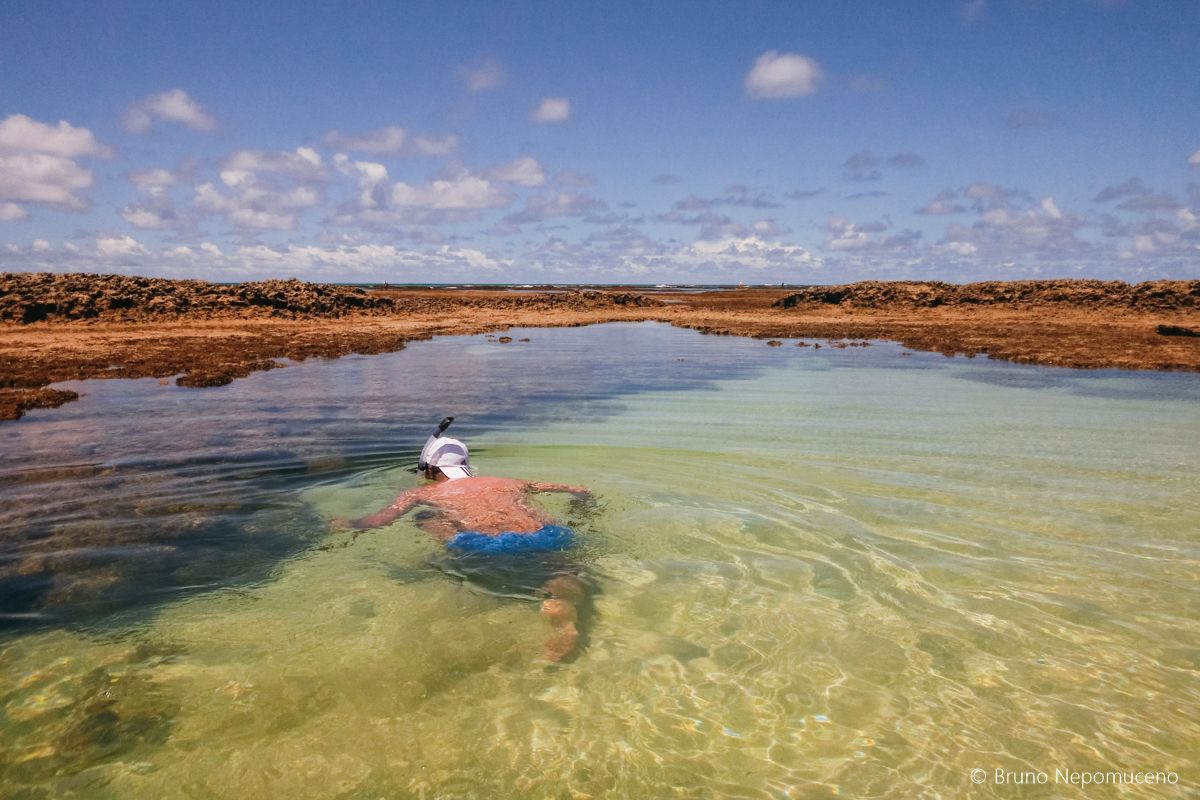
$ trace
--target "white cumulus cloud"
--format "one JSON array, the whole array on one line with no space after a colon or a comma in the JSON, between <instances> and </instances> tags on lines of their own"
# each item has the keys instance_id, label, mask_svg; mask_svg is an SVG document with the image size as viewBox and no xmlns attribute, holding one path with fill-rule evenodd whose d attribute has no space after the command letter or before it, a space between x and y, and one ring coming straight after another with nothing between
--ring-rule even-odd
<instances>
[{"instance_id":1,"label":"white cumulus cloud","mask_svg":"<svg viewBox=\"0 0 1200 800\"><path fill-rule=\"evenodd\" d=\"M90 130L73 126L62 120L55 125L39 122L23 114L13 114L0 121L0 153L37 153L64 158L75 158L85 156L112 157L112 149L96 141Z\"/></svg>"},{"instance_id":2,"label":"white cumulus cloud","mask_svg":"<svg viewBox=\"0 0 1200 800\"><path fill-rule=\"evenodd\" d=\"M559 123L567 121L570 115L570 104L568 99L559 97L548 97L543 99L533 113L532 120L541 123Z\"/></svg>"},{"instance_id":3,"label":"white cumulus cloud","mask_svg":"<svg viewBox=\"0 0 1200 800\"><path fill-rule=\"evenodd\" d=\"M745 79L745 89L750 96L756 98L786 98L810 95L816 91L823 77L823 71L815 60L803 55L794 53L782 53L773 50L764 53L759 57Z\"/></svg>"},{"instance_id":4,"label":"white cumulus cloud","mask_svg":"<svg viewBox=\"0 0 1200 800\"><path fill-rule=\"evenodd\" d=\"M130 236L124 235L120 236L97 237L96 244L96 253L103 257L112 258L126 256L144 255L148 252L144 246Z\"/></svg>"},{"instance_id":5,"label":"white cumulus cloud","mask_svg":"<svg viewBox=\"0 0 1200 800\"><path fill-rule=\"evenodd\" d=\"M448 178L432 180L424 184L415 186L400 181L393 185L390 198L392 205L397 207L420 208L440 211L451 210L478 210L501 207L511 202L512 198L509 193L495 186L484 178L466 173L461 173Z\"/></svg>"},{"instance_id":6,"label":"white cumulus cloud","mask_svg":"<svg viewBox=\"0 0 1200 800\"><path fill-rule=\"evenodd\" d=\"M321 198L318 189L325 179L326 173L322 156L311 148L300 147L293 151L268 152L252 150L237 150L222 161L219 173L221 183L231 191L225 193L209 181L195 188L194 209L202 214L222 214L230 225L243 231L276 230L294 229L299 213L317 205Z\"/></svg>"},{"instance_id":7,"label":"white cumulus cloud","mask_svg":"<svg viewBox=\"0 0 1200 800\"><path fill-rule=\"evenodd\" d=\"M536 187L544 185L546 181L546 174L539 162L531 157L523 156L507 164L490 169L485 173L485 177L495 181L513 184L526 187Z\"/></svg>"},{"instance_id":8,"label":"white cumulus cloud","mask_svg":"<svg viewBox=\"0 0 1200 800\"><path fill-rule=\"evenodd\" d=\"M70 159L38 153L0 155L0 200L33 202L66 209L81 210L86 206L78 192L93 185L91 172L81 167Z\"/></svg>"},{"instance_id":9,"label":"white cumulus cloud","mask_svg":"<svg viewBox=\"0 0 1200 800\"><path fill-rule=\"evenodd\" d=\"M73 126L63 120L54 125L40 122L21 114L13 114L0 121L0 220L24 219L29 213L20 203L35 203L68 210L81 210L87 206L79 192L92 186L92 173L73 159L89 156L107 158L113 155L112 149L98 142L90 130Z\"/></svg>"},{"instance_id":10,"label":"white cumulus cloud","mask_svg":"<svg viewBox=\"0 0 1200 800\"><path fill-rule=\"evenodd\" d=\"M216 120L202 109L183 89L176 88L168 91L147 96L130 107L123 118L123 124L126 130L135 133L146 133L157 119L182 124L194 130L207 131L216 128Z\"/></svg>"},{"instance_id":11,"label":"white cumulus cloud","mask_svg":"<svg viewBox=\"0 0 1200 800\"><path fill-rule=\"evenodd\" d=\"M1189 157L1188 162L1190 166L1195 167L1200 167L1200 148Z\"/></svg>"}]
</instances>

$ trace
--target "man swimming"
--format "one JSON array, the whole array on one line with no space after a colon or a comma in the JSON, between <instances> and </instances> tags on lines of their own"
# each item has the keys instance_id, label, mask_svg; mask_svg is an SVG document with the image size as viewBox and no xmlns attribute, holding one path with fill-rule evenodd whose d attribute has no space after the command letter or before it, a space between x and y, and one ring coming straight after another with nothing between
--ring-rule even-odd
<instances>
[{"instance_id":1,"label":"man swimming","mask_svg":"<svg viewBox=\"0 0 1200 800\"><path fill-rule=\"evenodd\" d=\"M445 544L457 566L446 571L497 580L516 572L539 575L541 611L555 631L545 644L544 655L555 662L570 656L579 642L579 607L588 597L588 586L561 554L573 544L573 533L567 528L555 524L552 518L527 500L532 493L565 492L581 498L591 494L585 487L476 475L470 466L468 449L461 441L442 435L445 423L423 449L420 466L428 483L402 492L388 507L354 520L334 519L334 528L363 530L386 526L418 506L428 509L416 516L417 525Z\"/></svg>"}]
</instances>

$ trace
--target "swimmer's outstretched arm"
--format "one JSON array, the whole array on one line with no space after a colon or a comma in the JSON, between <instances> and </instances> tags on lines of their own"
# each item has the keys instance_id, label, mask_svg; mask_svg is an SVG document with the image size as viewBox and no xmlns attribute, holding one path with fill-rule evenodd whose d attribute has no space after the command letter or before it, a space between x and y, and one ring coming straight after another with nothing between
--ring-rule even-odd
<instances>
[{"instance_id":1,"label":"swimmer's outstretched arm","mask_svg":"<svg viewBox=\"0 0 1200 800\"><path fill-rule=\"evenodd\" d=\"M331 521L331 525L336 529L342 529L361 530L381 527L392 522L420 503L423 495L422 486L402 492L390 505L375 513L352 520L338 518Z\"/></svg>"}]
</instances>

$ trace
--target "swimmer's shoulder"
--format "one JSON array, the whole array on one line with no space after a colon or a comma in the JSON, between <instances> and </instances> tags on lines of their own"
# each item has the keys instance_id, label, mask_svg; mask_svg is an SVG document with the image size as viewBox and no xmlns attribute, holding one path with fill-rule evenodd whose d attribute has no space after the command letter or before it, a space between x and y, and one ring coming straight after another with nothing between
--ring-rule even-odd
<instances>
[{"instance_id":1,"label":"swimmer's shoulder","mask_svg":"<svg viewBox=\"0 0 1200 800\"><path fill-rule=\"evenodd\" d=\"M490 488L511 491L522 491L527 485L527 481L519 479L497 476L478 476L470 480L476 487L483 488Z\"/></svg>"}]
</instances>

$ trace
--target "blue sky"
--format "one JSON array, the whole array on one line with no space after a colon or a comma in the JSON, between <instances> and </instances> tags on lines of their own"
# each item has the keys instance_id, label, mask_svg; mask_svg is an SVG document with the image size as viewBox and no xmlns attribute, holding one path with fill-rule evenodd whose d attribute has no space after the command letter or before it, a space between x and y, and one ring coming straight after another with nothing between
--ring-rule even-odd
<instances>
[{"instance_id":1,"label":"blue sky","mask_svg":"<svg viewBox=\"0 0 1200 800\"><path fill-rule=\"evenodd\" d=\"M958 281L1023 277L1195 278L1200 270L1200 3L1081 0L971 0L919 3L348 3L6 2L0 8L0 269L109 272L225 280L294 276L313 280L419 282L678 282L815 283L908 278Z\"/></svg>"}]
</instances>

